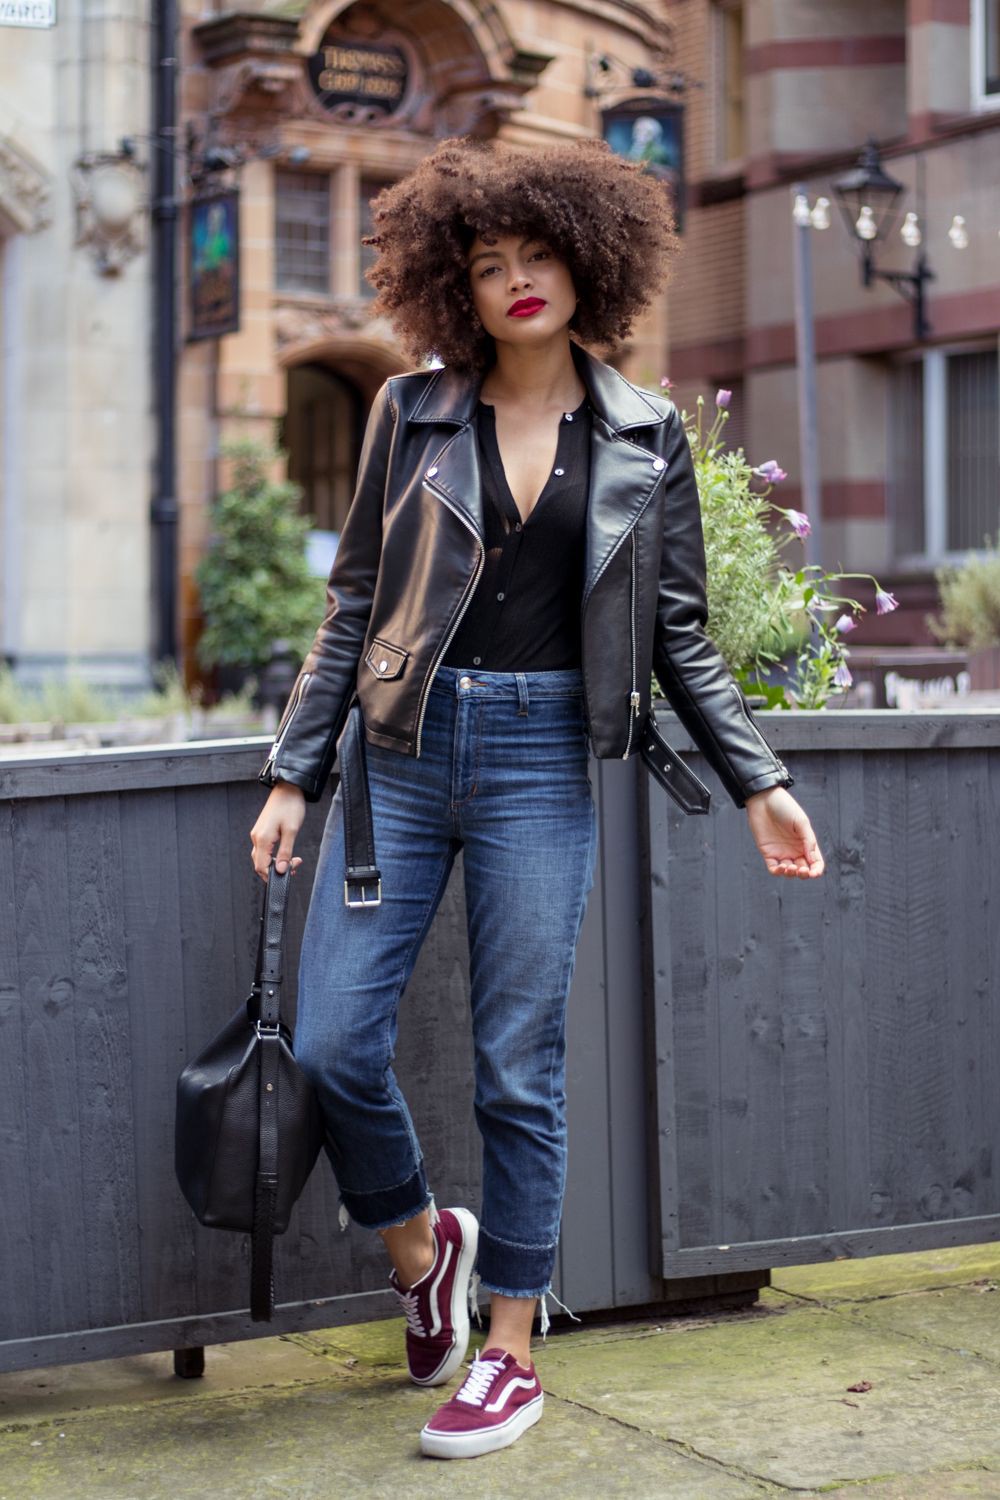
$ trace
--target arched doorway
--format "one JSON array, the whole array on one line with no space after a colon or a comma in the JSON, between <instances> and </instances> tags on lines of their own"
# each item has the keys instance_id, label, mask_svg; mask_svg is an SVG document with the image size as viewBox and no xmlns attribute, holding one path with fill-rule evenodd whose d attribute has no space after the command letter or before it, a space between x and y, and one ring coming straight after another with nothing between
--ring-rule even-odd
<instances>
[{"instance_id":1,"label":"arched doorway","mask_svg":"<svg viewBox=\"0 0 1000 1500\"><path fill-rule=\"evenodd\" d=\"M315 361L292 366L287 373L287 404L282 430L282 445L288 455L288 477L303 487L302 511L312 517L318 530L340 534L352 498L368 402L358 383L348 375Z\"/></svg>"}]
</instances>

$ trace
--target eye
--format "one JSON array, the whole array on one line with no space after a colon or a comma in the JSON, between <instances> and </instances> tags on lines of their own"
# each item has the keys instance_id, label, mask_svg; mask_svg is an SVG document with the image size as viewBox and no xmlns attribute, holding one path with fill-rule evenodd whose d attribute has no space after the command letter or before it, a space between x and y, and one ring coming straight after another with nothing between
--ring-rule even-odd
<instances>
[{"instance_id":1,"label":"eye","mask_svg":"<svg viewBox=\"0 0 1000 1500\"><path fill-rule=\"evenodd\" d=\"M485 267L479 274L479 279L485 278L490 272L499 269L496 265Z\"/></svg>"}]
</instances>

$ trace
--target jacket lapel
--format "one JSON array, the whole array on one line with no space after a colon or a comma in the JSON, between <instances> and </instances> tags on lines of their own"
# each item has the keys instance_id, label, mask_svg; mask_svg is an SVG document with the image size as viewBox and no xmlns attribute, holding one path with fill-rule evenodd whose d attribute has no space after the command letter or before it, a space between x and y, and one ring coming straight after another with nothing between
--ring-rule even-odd
<instances>
[{"instance_id":1,"label":"jacket lapel","mask_svg":"<svg viewBox=\"0 0 1000 1500\"><path fill-rule=\"evenodd\" d=\"M619 373L573 342L571 351L594 410L591 432L591 466L587 526L584 601L623 538L645 508L664 475L664 460L629 436L630 429L648 429L665 423L665 415ZM409 422L452 425L457 428L434 457L426 472L429 487L442 493L452 507L461 511L485 545L481 469L474 416L482 379L460 374L445 365L434 372L409 417Z\"/></svg>"}]
</instances>

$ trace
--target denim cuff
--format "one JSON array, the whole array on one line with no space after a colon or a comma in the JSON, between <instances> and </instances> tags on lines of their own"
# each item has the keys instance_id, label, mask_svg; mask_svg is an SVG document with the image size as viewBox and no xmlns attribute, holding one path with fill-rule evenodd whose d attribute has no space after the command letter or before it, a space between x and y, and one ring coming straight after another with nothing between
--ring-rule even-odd
<instances>
[{"instance_id":1,"label":"denim cuff","mask_svg":"<svg viewBox=\"0 0 1000 1500\"><path fill-rule=\"evenodd\" d=\"M557 1243L546 1246L528 1246L501 1240L480 1226L477 1269L483 1288L506 1296L517 1297L539 1296L549 1288L556 1261Z\"/></svg>"},{"instance_id":2,"label":"denim cuff","mask_svg":"<svg viewBox=\"0 0 1000 1500\"><path fill-rule=\"evenodd\" d=\"M430 1205L431 1195L428 1189L424 1166L422 1161L410 1178L397 1186L360 1193L341 1188L340 1193L341 1200L353 1220L363 1227L371 1229L383 1229L414 1217Z\"/></svg>"}]
</instances>

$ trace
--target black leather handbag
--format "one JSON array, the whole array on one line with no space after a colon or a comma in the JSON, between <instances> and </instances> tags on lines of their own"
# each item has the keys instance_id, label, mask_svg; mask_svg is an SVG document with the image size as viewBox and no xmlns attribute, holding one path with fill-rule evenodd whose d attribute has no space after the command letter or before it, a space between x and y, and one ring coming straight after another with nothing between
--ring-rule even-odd
<instances>
[{"instance_id":1,"label":"black leather handbag","mask_svg":"<svg viewBox=\"0 0 1000 1500\"><path fill-rule=\"evenodd\" d=\"M322 1117L315 1091L294 1060L290 1030L280 1016L283 975L283 943L291 869L279 876L272 860L264 899L254 980L248 1000L178 1077L175 1125L175 1171L183 1193L201 1224L251 1234L251 1318L270 1321L274 1311L273 1236L286 1231L292 1210L315 1163L323 1138Z\"/></svg>"}]
</instances>

